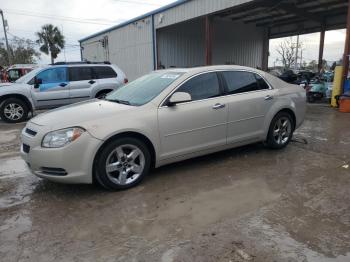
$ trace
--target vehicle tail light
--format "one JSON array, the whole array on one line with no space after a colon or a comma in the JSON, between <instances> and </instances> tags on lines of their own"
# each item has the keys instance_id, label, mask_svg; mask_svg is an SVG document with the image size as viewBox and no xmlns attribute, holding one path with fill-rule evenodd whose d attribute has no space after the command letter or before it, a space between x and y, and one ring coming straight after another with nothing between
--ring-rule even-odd
<instances>
[{"instance_id":1,"label":"vehicle tail light","mask_svg":"<svg viewBox=\"0 0 350 262\"><path fill-rule=\"evenodd\" d=\"M128 79L126 78L124 78L124 84L127 84L128 83Z\"/></svg>"}]
</instances>

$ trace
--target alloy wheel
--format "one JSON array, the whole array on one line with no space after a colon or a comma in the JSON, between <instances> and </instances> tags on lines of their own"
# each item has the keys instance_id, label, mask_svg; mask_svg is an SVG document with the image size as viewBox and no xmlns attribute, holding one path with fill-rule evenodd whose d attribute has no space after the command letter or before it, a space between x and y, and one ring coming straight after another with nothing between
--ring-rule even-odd
<instances>
[{"instance_id":1,"label":"alloy wheel","mask_svg":"<svg viewBox=\"0 0 350 262\"><path fill-rule=\"evenodd\" d=\"M132 183L140 177L144 169L145 165L145 157L143 153L137 146L129 144L121 145L115 148L108 156L106 162L105 170L108 177L111 181L119 185L128 185Z\"/></svg>"},{"instance_id":2,"label":"alloy wheel","mask_svg":"<svg viewBox=\"0 0 350 262\"><path fill-rule=\"evenodd\" d=\"M22 118L24 114L24 110L22 106L18 104L14 103L9 103L11 104L6 105L4 109L4 113L5 117L9 119L10 120L14 121L18 120Z\"/></svg>"},{"instance_id":3,"label":"alloy wheel","mask_svg":"<svg viewBox=\"0 0 350 262\"><path fill-rule=\"evenodd\" d=\"M287 143L290 137L290 135L292 131L292 127L290 119L287 117L281 117L276 121L273 132L273 136L275 141L278 145L283 145Z\"/></svg>"}]
</instances>

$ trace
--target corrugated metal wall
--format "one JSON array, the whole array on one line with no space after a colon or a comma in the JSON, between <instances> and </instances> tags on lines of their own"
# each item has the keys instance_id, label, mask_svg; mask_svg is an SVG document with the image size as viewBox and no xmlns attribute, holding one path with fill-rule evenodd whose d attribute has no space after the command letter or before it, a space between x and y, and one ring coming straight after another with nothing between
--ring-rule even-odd
<instances>
[{"instance_id":1,"label":"corrugated metal wall","mask_svg":"<svg viewBox=\"0 0 350 262\"><path fill-rule=\"evenodd\" d=\"M205 34L203 25L204 21L203 19L198 19L193 21L171 26L157 31L158 53L159 58L158 59L159 63L167 68L174 66L177 67L187 67L200 66L205 64L205 39L204 34Z\"/></svg>"},{"instance_id":2,"label":"corrugated metal wall","mask_svg":"<svg viewBox=\"0 0 350 262\"><path fill-rule=\"evenodd\" d=\"M249 25L242 23L233 22L228 20L214 20L213 39L213 43L212 60L213 64L233 64L254 67L262 67L263 50L264 32L262 28L258 28L253 25Z\"/></svg>"},{"instance_id":3,"label":"corrugated metal wall","mask_svg":"<svg viewBox=\"0 0 350 262\"><path fill-rule=\"evenodd\" d=\"M83 59L94 61L103 61L107 60L119 66L125 73L130 80L132 80L140 76L153 70L153 53L152 30L152 24L151 17L146 18L138 21L100 36L92 38L83 42L82 41L83 53ZM104 50L100 41L104 36L108 36L108 50Z\"/></svg>"},{"instance_id":4,"label":"corrugated metal wall","mask_svg":"<svg viewBox=\"0 0 350 262\"><path fill-rule=\"evenodd\" d=\"M237 23L227 20L220 20L216 19L213 23L213 35L212 64L233 64L254 67L262 67L264 31L259 28L241 23ZM159 62L167 68L172 66L177 67L189 67L205 65L205 28L204 19L200 18L189 22L186 22L160 29L157 32Z\"/></svg>"},{"instance_id":5,"label":"corrugated metal wall","mask_svg":"<svg viewBox=\"0 0 350 262\"><path fill-rule=\"evenodd\" d=\"M188 20L201 16L222 10L231 7L246 3L253 0L192 0L183 4L162 12L155 15L155 27L160 28Z\"/></svg>"}]
</instances>

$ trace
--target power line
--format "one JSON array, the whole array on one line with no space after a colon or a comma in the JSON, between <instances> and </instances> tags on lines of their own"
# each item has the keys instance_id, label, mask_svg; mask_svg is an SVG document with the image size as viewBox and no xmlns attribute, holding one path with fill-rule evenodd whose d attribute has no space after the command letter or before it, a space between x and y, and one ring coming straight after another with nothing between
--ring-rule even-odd
<instances>
[{"instance_id":1,"label":"power line","mask_svg":"<svg viewBox=\"0 0 350 262\"><path fill-rule=\"evenodd\" d=\"M114 23L110 22L112 23L100 23L92 22L81 20L77 20L62 18L60 18L56 16L42 15L38 15L27 13L15 12L11 11L7 11L7 13L16 15L33 17L38 18L44 18L58 20L69 22L78 23L88 24L103 25L110 25Z\"/></svg>"},{"instance_id":2,"label":"power line","mask_svg":"<svg viewBox=\"0 0 350 262\"><path fill-rule=\"evenodd\" d=\"M9 9L4 9L7 13L17 15L34 17L39 18L46 18L65 21L69 22L80 23L90 24L103 25L109 25L114 24L119 22L105 19L83 19L79 18L64 16L60 16L51 14L35 12L28 12L27 10ZM123 3L136 4L147 5L156 6L158 7L162 5L136 1L126 0L119 0L117 1ZM104 23L94 22L92 21L96 20L104 21Z\"/></svg>"},{"instance_id":3,"label":"power line","mask_svg":"<svg viewBox=\"0 0 350 262\"><path fill-rule=\"evenodd\" d=\"M112 20L96 18L97 19L87 19L75 17L65 16L53 14L43 13L39 12L31 11L16 9L3 9L10 13L11 12L19 13L24 14L28 14L40 16L47 16L51 18L52 17L63 19L74 20L90 22L94 22L93 23L97 22L97 20L111 24L117 22L113 20Z\"/></svg>"}]
</instances>

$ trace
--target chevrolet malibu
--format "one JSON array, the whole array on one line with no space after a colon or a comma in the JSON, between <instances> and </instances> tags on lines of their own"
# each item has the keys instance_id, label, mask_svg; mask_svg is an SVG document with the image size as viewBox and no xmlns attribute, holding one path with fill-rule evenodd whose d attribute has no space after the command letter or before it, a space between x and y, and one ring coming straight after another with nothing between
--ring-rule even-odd
<instances>
[{"instance_id":1,"label":"chevrolet malibu","mask_svg":"<svg viewBox=\"0 0 350 262\"><path fill-rule=\"evenodd\" d=\"M42 114L32 119L22 131L21 155L33 173L39 177L58 182L71 183L91 183L95 181L107 189L125 189L136 185L150 172L151 168L251 143L262 142L274 149L281 149L287 146L294 132L303 122L306 108L306 95L304 89L298 86L289 84L267 73L251 68L235 66L213 66L187 69L175 69L156 71L146 75L130 83L111 93L105 99L95 99L71 105Z\"/></svg>"}]
</instances>

